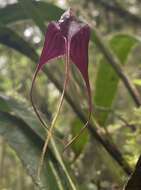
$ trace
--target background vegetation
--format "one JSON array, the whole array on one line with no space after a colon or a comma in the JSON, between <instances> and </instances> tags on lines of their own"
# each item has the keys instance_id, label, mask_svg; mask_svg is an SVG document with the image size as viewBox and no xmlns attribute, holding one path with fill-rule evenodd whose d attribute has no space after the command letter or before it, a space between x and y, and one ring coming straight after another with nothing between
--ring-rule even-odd
<instances>
[{"instance_id":1,"label":"background vegetation","mask_svg":"<svg viewBox=\"0 0 141 190\"><path fill-rule=\"evenodd\" d=\"M42 1L28 0L0 0L0 190L32 190L36 189L55 190L124 190L141 190L140 158L141 150L141 107L140 109L141 101L141 40L140 36L141 32L141 4L140 0L74 0L67 1L59 0L46 0ZM37 184L36 177L36 172L41 152L46 134L42 129L31 106L29 95L33 73L38 62L40 53L42 49L44 40L44 33L47 27L48 22L52 20L58 20L67 7L72 7L80 18L89 24L91 28L91 39L89 49L89 73L92 91L93 107L93 114L91 122L87 130L81 136L77 142L70 147L63 153L63 147L72 137L76 135L87 120L87 98L85 91L83 80L74 66L72 66L72 75L68 90L65 96L65 101L54 132L55 134L51 141L46 157L40 183ZM64 78L64 65L63 60L57 60L46 66L39 76L34 89L34 96L36 104L49 125L54 115L61 91Z\"/></svg>"}]
</instances>

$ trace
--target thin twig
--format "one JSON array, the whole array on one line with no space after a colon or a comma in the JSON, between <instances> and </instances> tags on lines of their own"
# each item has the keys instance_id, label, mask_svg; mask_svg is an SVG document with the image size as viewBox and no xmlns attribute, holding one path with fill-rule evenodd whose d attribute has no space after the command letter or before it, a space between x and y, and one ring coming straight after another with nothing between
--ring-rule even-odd
<instances>
[{"instance_id":1,"label":"thin twig","mask_svg":"<svg viewBox=\"0 0 141 190\"><path fill-rule=\"evenodd\" d=\"M95 110L98 110L99 113L99 111L102 112L108 112L112 114L121 121L134 132L136 129L135 125L131 124L122 116L120 116L122 115L116 112L118 111L113 110L115 109L98 106L95 106Z\"/></svg>"}]
</instances>

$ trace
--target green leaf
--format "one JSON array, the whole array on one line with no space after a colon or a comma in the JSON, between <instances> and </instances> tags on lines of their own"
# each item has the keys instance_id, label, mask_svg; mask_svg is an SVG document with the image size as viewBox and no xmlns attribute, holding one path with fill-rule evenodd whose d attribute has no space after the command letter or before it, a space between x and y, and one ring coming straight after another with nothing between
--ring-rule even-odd
<instances>
[{"instance_id":1,"label":"green leaf","mask_svg":"<svg viewBox=\"0 0 141 190\"><path fill-rule=\"evenodd\" d=\"M37 141L40 137L40 141L42 141L42 143L40 147L38 155L36 155L31 152L31 156L35 156L35 160L38 156L38 160L34 163L34 167L33 169L31 165L32 171L34 168L33 174L36 174L36 172L34 172L37 168L43 144L43 140L45 137L44 132L41 127L39 121L37 120L35 115L26 101L24 101L20 102L12 98L4 96L0 96L0 100L1 98L7 105L10 109L13 116L13 117L18 119L26 125L26 131L29 135L28 137L31 141L33 145L33 149L35 145L36 146L32 140L32 135L30 139L30 131L32 132L34 136L37 136ZM47 159L46 161L47 167L45 167L45 171L42 174L42 180L40 185L43 186L47 186L49 184L51 188L48 189L64 190L69 189L76 190L75 185L72 187L69 180L71 180L70 176L66 176L66 168L62 168L62 164L59 159L60 159L58 155L57 156L53 147L53 153L49 148L47 154ZM24 155L22 159L20 153L17 149L15 149L19 156L20 156L21 160L24 159ZM33 177L31 171L29 171L29 173L34 179L35 181L35 175ZM17 136L16 135L16 130L18 130L17 126L13 135ZM18 125L20 126L24 129L24 127L22 127L22 123ZM50 161L50 157L52 158L54 162ZM4 117L0 117L2 122ZM30 164L26 159L27 163L29 166ZM21 133L23 132L25 131L21 129ZM17 145L20 142L16 141ZM0 112L1 110L3 115L3 111L1 108ZM49 183L48 181L49 179L50 181L50 185ZM35 137L33 140L36 141ZM26 151L25 155L28 153ZM49 173L53 173L52 175ZM18 149L22 150L21 148ZM56 180L55 181L55 182L52 181ZM10 129L9 132L11 131Z\"/></svg>"},{"instance_id":2,"label":"green leaf","mask_svg":"<svg viewBox=\"0 0 141 190\"><path fill-rule=\"evenodd\" d=\"M32 130L30 128L24 121L16 117L5 112L0 112L0 135L1 135L6 139L8 143L17 153L20 159L28 172L32 177L32 178L36 184L36 180L37 168L39 161L43 144L44 141ZM53 167L55 166L57 161L56 160L53 156L50 151L49 151L45 161L44 166L41 177L41 183L38 184L40 189L49 190L55 189L56 190L61 190L65 188L60 188L59 183L61 182L57 174L56 168Z\"/></svg>"},{"instance_id":3,"label":"green leaf","mask_svg":"<svg viewBox=\"0 0 141 190\"><path fill-rule=\"evenodd\" d=\"M37 119L35 114L28 103L26 102L28 101L22 100L18 101L11 97L6 96L2 95L0 95L0 101L1 101L6 105L8 109L7 108L6 112L11 113L15 116L22 119L28 126L31 126L29 127L40 136L43 138L46 137L42 134L44 134L44 130L43 132L40 122ZM5 110L6 109L2 109L4 108L0 106L0 111L4 112Z\"/></svg>"},{"instance_id":4,"label":"green leaf","mask_svg":"<svg viewBox=\"0 0 141 190\"><path fill-rule=\"evenodd\" d=\"M71 145L72 149L73 150L75 154L75 158L76 158L81 154L85 147L87 143L89 138L88 132L86 129L81 135L81 137L76 141L78 142L75 142ZM77 120L74 120L72 124L71 133L73 137L77 135L83 126L82 122L80 120L76 119Z\"/></svg>"},{"instance_id":5,"label":"green leaf","mask_svg":"<svg viewBox=\"0 0 141 190\"><path fill-rule=\"evenodd\" d=\"M44 34L46 32L46 28L44 24L44 20L42 16L42 11L41 13L37 7L36 8L34 2L31 0L19 0L20 5L22 9L23 11L24 9L25 14L32 18L32 19ZM28 10L27 8L28 6Z\"/></svg>"},{"instance_id":6,"label":"green leaf","mask_svg":"<svg viewBox=\"0 0 141 190\"><path fill-rule=\"evenodd\" d=\"M26 15L23 9L21 9L20 3L15 3L13 4L5 6L7 7L1 8L0 9L0 23L3 24L9 24L17 22L22 20L31 19L31 18L27 13ZM33 0L33 4L39 11L40 9L40 13L44 19L45 20L49 21L54 20L58 20L58 19L63 12L64 11L60 8L50 3L39 1L38 2L34 1Z\"/></svg>"},{"instance_id":7,"label":"green leaf","mask_svg":"<svg viewBox=\"0 0 141 190\"><path fill-rule=\"evenodd\" d=\"M119 78L118 76L113 69L110 64L109 65L104 57L102 57L99 63L99 68L97 74L95 86L95 90L94 101L96 105L97 106L108 109L110 109L112 105L116 94L118 89ZM138 42L137 39L132 36L124 34L118 34L111 38L109 42L109 46L110 46L114 53L120 61L123 66L126 63L128 56L130 53L135 44ZM97 116L99 121L101 125L104 125L108 117L109 113L105 111L101 112L98 112Z\"/></svg>"},{"instance_id":8,"label":"green leaf","mask_svg":"<svg viewBox=\"0 0 141 190\"><path fill-rule=\"evenodd\" d=\"M0 94L0 110L4 110L2 111L7 112L11 111L11 110L7 103L7 102L3 99L8 97L3 96L5 95Z\"/></svg>"}]
</instances>

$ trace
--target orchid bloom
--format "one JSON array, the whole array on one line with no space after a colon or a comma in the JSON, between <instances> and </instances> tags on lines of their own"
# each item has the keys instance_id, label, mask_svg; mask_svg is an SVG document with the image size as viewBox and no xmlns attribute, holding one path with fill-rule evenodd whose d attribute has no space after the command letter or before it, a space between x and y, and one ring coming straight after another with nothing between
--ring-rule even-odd
<instances>
[{"instance_id":1,"label":"orchid bloom","mask_svg":"<svg viewBox=\"0 0 141 190\"><path fill-rule=\"evenodd\" d=\"M92 108L91 97L91 93L88 74L88 46L90 35L90 29L88 25L79 21L75 16L72 10L70 9L69 9L62 15L59 21L55 22L54 21L49 23L45 37L45 40L44 45L36 71L33 78L31 90L31 101L34 109L38 117L44 126L45 127L47 126L46 125L36 108L33 102L32 95L32 91L35 80L38 73L43 67L45 64L49 63L50 60L61 57L65 57L65 64L66 70L65 77L64 86L62 94L56 115L52 122L51 127L49 128L47 141L46 140L43 152L44 152L41 159L42 161L40 162L43 162L43 158L50 138L51 137L51 133L54 126L62 104L66 87L69 79L69 69L70 63L71 63L75 64L82 75L83 79L84 79L88 95L89 111L89 115L88 120L89 122ZM88 122L87 122L84 128L87 126Z\"/></svg>"}]
</instances>

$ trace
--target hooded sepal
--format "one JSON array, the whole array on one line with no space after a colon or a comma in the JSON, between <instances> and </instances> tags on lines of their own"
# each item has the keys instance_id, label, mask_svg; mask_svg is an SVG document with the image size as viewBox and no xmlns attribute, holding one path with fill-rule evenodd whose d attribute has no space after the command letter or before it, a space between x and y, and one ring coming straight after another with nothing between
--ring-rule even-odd
<instances>
[{"instance_id":1,"label":"hooded sepal","mask_svg":"<svg viewBox=\"0 0 141 190\"><path fill-rule=\"evenodd\" d=\"M46 32L44 45L40 58L38 66L39 70L40 69L47 63L52 59L54 59L58 57L63 56L65 53L65 39L62 35L61 33L59 24L56 22L51 22L48 26L47 32Z\"/></svg>"},{"instance_id":2,"label":"hooded sepal","mask_svg":"<svg viewBox=\"0 0 141 190\"><path fill-rule=\"evenodd\" d=\"M88 94L89 107L90 113L92 108L91 97L91 93L89 80L88 71L88 47L90 36L90 29L88 25L85 25L72 37L70 45L70 57L72 61L77 67L82 75L83 78L85 82Z\"/></svg>"}]
</instances>

